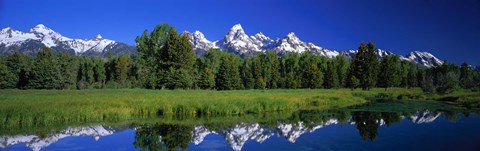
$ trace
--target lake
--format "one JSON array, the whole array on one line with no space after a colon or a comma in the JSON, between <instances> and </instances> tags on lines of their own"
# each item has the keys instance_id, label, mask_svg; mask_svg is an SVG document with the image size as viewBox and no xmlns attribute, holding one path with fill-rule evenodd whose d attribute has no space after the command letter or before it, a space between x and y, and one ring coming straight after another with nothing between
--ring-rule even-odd
<instances>
[{"instance_id":1,"label":"lake","mask_svg":"<svg viewBox=\"0 0 480 151\"><path fill-rule=\"evenodd\" d=\"M283 113L274 113L262 115L253 115L226 117L161 117L157 119L134 121L119 124L95 123L78 126L73 125L55 129L46 132L18 131L18 134L12 133L0 135L0 150L142 150L286 150L407 150L411 151L416 150L480 150L480 119L479 112L474 110L465 110L436 103L400 102L378 102L365 105L326 111L314 111L308 110Z\"/></svg>"}]
</instances>

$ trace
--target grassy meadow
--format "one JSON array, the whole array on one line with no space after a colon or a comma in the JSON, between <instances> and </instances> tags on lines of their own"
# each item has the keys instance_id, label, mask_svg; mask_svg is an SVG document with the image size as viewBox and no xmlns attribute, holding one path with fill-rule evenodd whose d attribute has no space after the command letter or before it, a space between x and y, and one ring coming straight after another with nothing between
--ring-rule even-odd
<instances>
[{"instance_id":1,"label":"grassy meadow","mask_svg":"<svg viewBox=\"0 0 480 151\"><path fill-rule=\"evenodd\" d=\"M433 95L426 95L419 89L413 89L393 88L386 92L382 89L374 89L370 91L343 89L319 89L279 90L242 90L222 91L200 90L158 90L136 89L106 89L70 90L0 90L0 120L2 127L26 127L47 126L72 123L105 122L152 118L169 115L194 116L216 116L258 114L281 111L314 110L329 110L367 103L371 100L385 99L390 100L414 100L441 99L445 97ZM478 94L474 95L468 92L463 92L457 100L470 100L461 98L464 97L479 99ZM452 95L445 98L456 97Z\"/></svg>"}]
</instances>

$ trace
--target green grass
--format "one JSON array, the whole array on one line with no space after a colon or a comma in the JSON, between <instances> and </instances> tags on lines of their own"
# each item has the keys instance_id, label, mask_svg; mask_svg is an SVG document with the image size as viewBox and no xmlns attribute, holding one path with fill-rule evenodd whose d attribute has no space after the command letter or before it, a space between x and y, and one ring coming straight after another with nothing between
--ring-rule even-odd
<instances>
[{"instance_id":1,"label":"green grass","mask_svg":"<svg viewBox=\"0 0 480 151\"><path fill-rule=\"evenodd\" d=\"M319 89L311 90L307 89L293 90L244 90L222 91L200 90L157 90L135 89L102 89L80 90L0 90L0 128L15 127L32 127L62 125L71 123L112 122L118 121L155 118L161 116L177 115L194 117L203 116L231 116L251 114L261 114L282 111L313 110L328 110L367 103L372 100L417 100L436 99L446 96L429 95L423 94L420 89L413 89L393 88L386 92L382 89L375 89L368 91L341 89ZM461 100L479 100L478 94L470 92L460 92Z\"/></svg>"},{"instance_id":2,"label":"green grass","mask_svg":"<svg viewBox=\"0 0 480 151\"><path fill-rule=\"evenodd\" d=\"M161 90L127 89L116 90L110 89L100 89L96 90L0 90L0 122L6 125L25 127L38 125L45 126L66 123L100 121L117 121L130 119L147 118L155 117L163 115L186 115L190 116L207 115L238 115L301 109L305 108L326 109L343 107L368 102L363 98L352 95L352 91L348 90L248 90L226 91L191 90Z\"/></svg>"}]
</instances>

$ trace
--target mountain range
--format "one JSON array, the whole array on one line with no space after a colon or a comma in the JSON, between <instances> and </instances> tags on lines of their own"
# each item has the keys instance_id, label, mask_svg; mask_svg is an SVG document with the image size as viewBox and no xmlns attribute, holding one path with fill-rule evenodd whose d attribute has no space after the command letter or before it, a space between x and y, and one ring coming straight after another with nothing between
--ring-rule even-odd
<instances>
[{"instance_id":1,"label":"mountain range","mask_svg":"<svg viewBox=\"0 0 480 151\"><path fill-rule=\"evenodd\" d=\"M43 48L46 47L52 48L56 52L66 52L77 55L96 56L106 56L107 52L111 52L113 54L136 54L136 47L104 38L99 34L92 39L74 39L63 36L59 33L41 24L31 28L28 32L22 32L9 27L5 28L0 31L0 54L9 54L18 51L28 55L34 55Z\"/></svg>"},{"instance_id":2,"label":"mountain range","mask_svg":"<svg viewBox=\"0 0 480 151\"><path fill-rule=\"evenodd\" d=\"M0 31L0 54L9 54L18 51L28 55L34 55L44 47L52 48L56 52L62 52L66 51L71 54L89 56L101 56L105 57L109 51L114 55L119 54L136 54L136 48L127 44L103 38L100 34L91 39L74 39L63 36L59 33L41 24L31 28L28 32L22 32L9 27L5 28ZM240 24L236 24L227 32L223 39L215 41L211 41L206 38L203 33L199 31L191 32L185 31L191 42L196 53L201 56L207 51L212 48L218 48L241 55L255 55L262 52L272 51L280 55L293 52L301 53L307 51L311 51L317 54L331 58L341 54L351 57L358 51L354 50L339 51L331 50L321 47L309 42L305 42L299 39L296 34L292 32L288 33L285 37L272 39L260 32L251 36L247 35ZM431 67L444 63L442 61L429 52L414 51L404 55L400 55L402 60L406 60L414 62L425 67ZM380 49L376 49L378 57L395 53Z\"/></svg>"},{"instance_id":3,"label":"mountain range","mask_svg":"<svg viewBox=\"0 0 480 151\"><path fill-rule=\"evenodd\" d=\"M358 51L356 50L336 51L327 49L316 45L312 43L303 41L298 38L295 33L291 32L282 38L277 38L273 39L264 35L264 34L260 32L251 36L247 35L240 24L236 24L226 34L223 39L215 41L211 41L206 38L203 33L199 31L191 32L185 31L193 45L196 53L201 55L212 48L218 48L241 55L254 55L258 53L272 51L280 55L292 52L301 53L305 51L311 51L317 54L331 58L341 54L351 57ZM428 52L417 51L413 51L405 55L400 55L400 59L414 62L425 67L434 67L432 66L443 64L443 62L432 54ZM376 49L376 54L380 57L393 54L393 52L380 49Z\"/></svg>"}]
</instances>

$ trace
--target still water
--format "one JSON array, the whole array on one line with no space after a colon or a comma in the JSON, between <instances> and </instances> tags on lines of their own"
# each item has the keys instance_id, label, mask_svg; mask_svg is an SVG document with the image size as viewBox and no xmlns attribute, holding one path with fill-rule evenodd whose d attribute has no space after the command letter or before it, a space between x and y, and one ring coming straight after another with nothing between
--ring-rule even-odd
<instances>
[{"instance_id":1,"label":"still water","mask_svg":"<svg viewBox=\"0 0 480 151\"><path fill-rule=\"evenodd\" d=\"M296 150L393 150L412 151L417 150L480 151L480 117L476 111L449 110L444 108L410 107L402 105L403 110L391 112L393 105L383 103L366 107L359 107L330 111L302 111L291 113L285 116L270 116L202 118L202 120L189 118L173 118L156 121L150 121L134 122L126 124L94 124L87 126L68 126L62 129L46 134L9 134L0 136L0 150L86 150L90 151L95 150Z\"/></svg>"}]
</instances>

